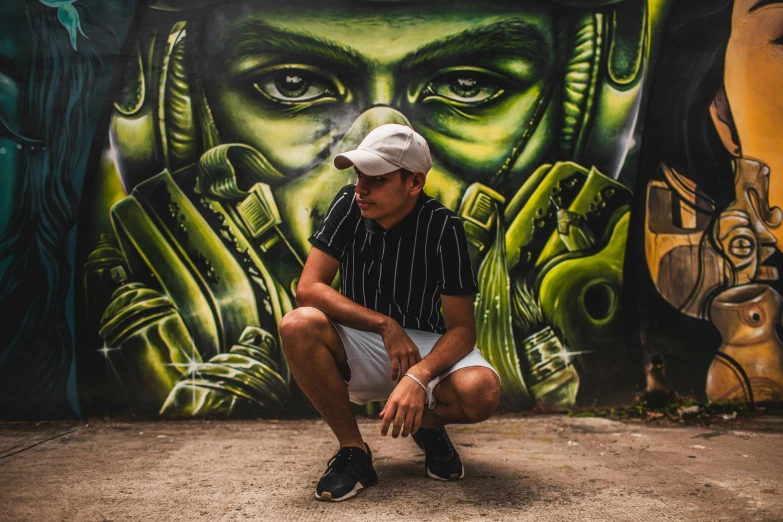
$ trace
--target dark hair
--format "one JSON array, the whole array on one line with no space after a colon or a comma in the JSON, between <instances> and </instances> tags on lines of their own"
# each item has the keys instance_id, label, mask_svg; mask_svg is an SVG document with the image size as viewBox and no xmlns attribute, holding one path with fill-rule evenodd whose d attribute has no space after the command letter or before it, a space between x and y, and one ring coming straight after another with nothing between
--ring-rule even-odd
<instances>
[{"instance_id":1,"label":"dark hair","mask_svg":"<svg viewBox=\"0 0 783 522\"><path fill-rule=\"evenodd\" d=\"M645 125L638 188L645 188L648 179L655 176L662 162L695 182L716 204L717 209L722 209L732 201L734 196L733 171L731 165L731 156L720 139L710 114L710 106L723 85L726 48L730 34L733 0L686 0L677 3L669 15L669 25L656 66Z\"/></svg>"},{"instance_id":2,"label":"dark hair","mask_svg":"<svg viewBox=\"0 0 783 522\"><path fill-rule=\"evenodd\" d=\"M413 172L406 169L401 168L399 169L401 182L405 182L414 174Z\"/></svg>"},{"instance_id":3,"label":"dark hair","mask_svg":"<svg viewBox=\"0 0 783 522\"><path fill-rule=\"evenodd\" d=\"M715 204L715 216L734 199L732 158L721 141L710 116L710 106L723 85L725 53L731 29L733 0L683 0L674 3L669 16L652 82L645 124L624 268L624 309L629 327L629 347L647 360L659 355L666 364L668 380L680 392L700 397L704 394L707 370L721 342L720 333L707 321L689 317L670 305L659 293L649 271L645 251L646 197L649 181L662 178L661 165L666 164L694 182Z\"/></svg>"}]
</instances>

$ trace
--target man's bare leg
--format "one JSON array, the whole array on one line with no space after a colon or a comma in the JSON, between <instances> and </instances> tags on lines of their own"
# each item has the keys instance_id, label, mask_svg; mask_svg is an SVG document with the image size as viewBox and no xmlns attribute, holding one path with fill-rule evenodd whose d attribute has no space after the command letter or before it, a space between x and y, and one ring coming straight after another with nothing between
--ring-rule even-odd
<instances>
[{"instance_id":1,"label":"man's bare leg","mask_svg":"<svg viewBox=\"0 0 783 522\"><path fill-rule=\"evenodd\" d=\"M287 361L297 384L308 397L335 434L341 447L354 446L366 451L365 446L354 415L350 407L348 391L344 381L349 378L349 369L345 352L342 342L334 327L324 314L314 308L302 307L289 312L281 322L279 328Z\"/></svg>"},{"instance_id":2,"label":"man's bare leg","mask_svg":"<svg viewBox=\"0 0 783 522\"><path fill-rule=\"evenodd\" d=\"M466 367L451 373L438 384L433 391L438 403L435 408L431 410L426 404L422 419L421 428L438 428L450 423L474 423L483 421L490 417L496 408L499 401L500 389L499 380L492 370L484 367Z\"/></svg>"},{"instance_id":3,"label":"man's bare leg","mask_svg":"<svg viewBox=\"0 0 783 522\"><path fill-rule=\"evenodd\" d=\"M492 415L499 401L500 393L499 381L493 371L485 367L467 367L454 372L439 382L433 391L438 403L432 411L426 405L422 420L422 425L413 438L425 454L425 472L427 477L443 480L459 480L465 476L465 469L459 455L442 427L446 423L474 423L483 421Z\"/></svg>"}]
</instances>

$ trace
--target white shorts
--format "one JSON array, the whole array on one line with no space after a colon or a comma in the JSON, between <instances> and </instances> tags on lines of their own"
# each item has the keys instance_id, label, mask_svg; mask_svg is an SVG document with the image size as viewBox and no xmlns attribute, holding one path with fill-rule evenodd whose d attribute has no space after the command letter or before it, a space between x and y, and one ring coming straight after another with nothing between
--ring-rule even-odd
<instances>
[{"instance_id":1,"label":"white shorts","mask_svg":"<svg viewBox=\"0 0 783 522\"><path fill-rule=\"evenodd\" d=\"M398 383L391 378L392 372L391 362L380 335L370 332L350 328L331 321L342 340L351 374L350 380L346 382L348 388L350 403L365 404L369 402L386 400ZM474 347L472 351L429 382L427 392L427 403L430 409L435 408L437 401L433 393L435 386L447 376L457 370L468 367L479 366L490 368L497 376L497 371L485 360L478 349ZM435 333L412 329L403 329L419 349L422 358L428 355L441 336Z\"/></svg>"}]
</instances>

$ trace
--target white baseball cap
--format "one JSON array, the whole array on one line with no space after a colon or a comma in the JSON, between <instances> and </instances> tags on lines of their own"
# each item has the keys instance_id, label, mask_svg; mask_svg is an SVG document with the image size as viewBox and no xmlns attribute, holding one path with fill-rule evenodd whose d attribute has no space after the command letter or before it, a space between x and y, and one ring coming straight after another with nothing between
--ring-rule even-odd
<instances>
[{"instance_id":1,"label":"white baseball cap","mask_svg":"<svg viewBox=\"0 0 783 522\"><path fill-rule=\"evenodd\" d=\"M432 167L431 155L427 144L424 138L409 127L398 124L384 124L371 131L362 141L356 149L335 156L334 164L337 169L341 170L354 166L363 174L371 176L379 176L393 172L401 168L413 172L422 172L426 174Z\"/></svg>"}]
</instances>

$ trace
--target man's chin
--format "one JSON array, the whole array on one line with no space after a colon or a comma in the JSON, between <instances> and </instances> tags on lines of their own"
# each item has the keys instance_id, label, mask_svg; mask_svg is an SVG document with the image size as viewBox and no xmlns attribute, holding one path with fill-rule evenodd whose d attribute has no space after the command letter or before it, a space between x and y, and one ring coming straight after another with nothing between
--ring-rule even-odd
<instances>
[{"instance_id":1,"label":"man's chin","mask_svg":"<svg viewBox=\"0 0 783 522\"><path fill-rule=\"evenodd\" d=\"M364 209L360 209L360 213L363 218L370 219L376 219L376 214L375 209L371 206L370 208Z\"/></svg>"}]
</instances>

